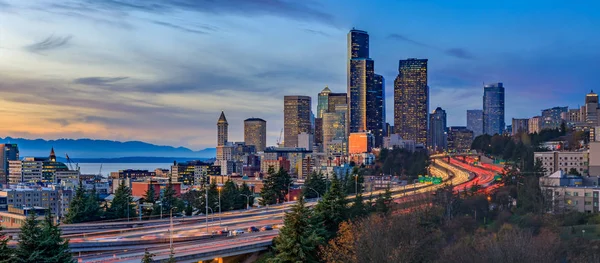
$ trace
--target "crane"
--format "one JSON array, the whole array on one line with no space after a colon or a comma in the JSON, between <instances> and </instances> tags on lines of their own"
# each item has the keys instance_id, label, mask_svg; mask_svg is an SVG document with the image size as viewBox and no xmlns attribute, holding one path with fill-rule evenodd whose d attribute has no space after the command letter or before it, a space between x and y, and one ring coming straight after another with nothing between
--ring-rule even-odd
<instances>
[{"instance_id":1,"label":"crane","mask_svg":"<svg viewBox=\"0 0 600 263\"><path fill-rule=\"evenodd\" d=\"M282 128L280 132L279 138L278 138L277 142L277 146L280 147L281 147L282 143L283 145L282 137L284 129Z\"/></svg>"}]
</instances>

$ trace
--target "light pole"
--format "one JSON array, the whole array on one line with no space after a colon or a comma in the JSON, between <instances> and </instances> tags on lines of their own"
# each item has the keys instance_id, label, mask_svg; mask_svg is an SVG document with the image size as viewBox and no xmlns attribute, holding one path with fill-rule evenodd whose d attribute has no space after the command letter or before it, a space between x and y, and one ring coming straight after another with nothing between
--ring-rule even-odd
<instances>
[{"instance_id":1,"label":"light pole","mask_svg":"<svg viewBox=\"0 0 600 263\"><path fill-rule=\"evenodd\" d=\"M321 200L320 199L320 193L314 189L309 187L306 188L313 191L316 193L317 193L317 201Z\"/></svg>"},{"instance_id":2,"label":"light pole","mask_svg":"<svg viewBox=\"0 0 600 263\"><path fill-rule=\"evenodd\" d=\"M355 195L356 197L358 193L357 188L358 190L357 185L358 174L354 174L355 180Z\"/></svg>"},{"instance_id":3,"label":"light pole","mask_svg":"<svg viewBox=\"0 0 600 263\"><path fill-rule=\"evenodd\" d=\"M205 199L206 217L206 233L209 233L208 226L209 228L208 221L208 208L209 210L208 201L208 189L209 185L207 184L205 184Z\"/></svg>"},{"instance_id":4,"label":"light pole","mask_svg":"<svg viewBox=\"0 0 600 263\"><path fill-rule=\"evenodd\" d=\"M160 206L160 219L164 218L163 217L163 206L162 201L156 201L155 203L159 204Z\"/></svg>"},{"instance_id":5,"label":"light pole","mask_svg":"<svg viewBox=\"0 0 600 263\"><path fill-rule=\"evenodd\" d=\"M221 226L221 191L222 187L220 184L218 187L218 195L219 205L218 203L219 209L219 226ZM213 216L214 218L214 214L213 212Z\"/></svg>"},{"instance_id":6,"label":"light pole","mask_svg":"<svg viewBox=\"0 0 600 263\"><path fill-rule=\"evenodd\" d=\"M247 211L249 208L249 198L250 196L249 195L241 194L239 195L241 196L245 196L247 199Z\"/></svg>"},{"instance_id":7,"label":"light pole","mask_svg":"<svg viewBox=\"0 0 600 263\"><path fill-rule=\"evenodd\" d=\"M170 210L170 250L173 251L173 222L172 211L177 207L172 207Z\"/></svg>"}]
</instances>

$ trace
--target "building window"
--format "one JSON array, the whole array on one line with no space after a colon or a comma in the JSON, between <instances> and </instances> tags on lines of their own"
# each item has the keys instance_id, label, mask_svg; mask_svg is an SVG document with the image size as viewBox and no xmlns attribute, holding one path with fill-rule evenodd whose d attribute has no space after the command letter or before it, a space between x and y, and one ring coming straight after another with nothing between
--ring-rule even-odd
<instances>
[{"instance_id":1,"label":"building window","mask_svg":"<svg viewBox=\"0 0 600 263\"><path fill-rule=\"evenodd\" d=\"M587 205L591 205L592 204L591 201L585 201L585 203L583 204Z\"/></svg>"},{"instance_id":2,"label":"building window","mask_svg":"<svg viewBox=\"0 0 600 263\"><path fill-rule=\"evenodd\" d=\"M584 196L587 197L591 197L591 193L585 193Z\"/></svg>"},{"instance_id":3,"label":"building window","mask_svg":"<svg viewBox=\"0 0 600 263\"><path fill-rule=\"evenodd\" d=\"M565 196L571 196L571 192L567 192L569 191L565 192Z\"/></svg>"},{"instance_id":4,"label":"building window","mask_svg":"<svg viewBox=\"0 0 600 263\"><path fill-rule=\"evenodd\" d=\"M594 202L594 207L598 207L598 202Z\"/></svg>"},{"instance_id":5,"label":"building window","mask_svg":"<svg viewBox=\"0 0 600 263\"><path fill-rule=\"evenodd\" d=\"M573 192L573 196L579 196L578 192Z\"/></svg>"},{"instance_id":6,"label":"building window","mask_svg":"<svg viewBox=\"0 0 600 263\"><path fill-rule=\"evenodd\" d=\"M576 199L574 202L574 205L578 205L578 201Z\"/></svg>"}]
</instances>

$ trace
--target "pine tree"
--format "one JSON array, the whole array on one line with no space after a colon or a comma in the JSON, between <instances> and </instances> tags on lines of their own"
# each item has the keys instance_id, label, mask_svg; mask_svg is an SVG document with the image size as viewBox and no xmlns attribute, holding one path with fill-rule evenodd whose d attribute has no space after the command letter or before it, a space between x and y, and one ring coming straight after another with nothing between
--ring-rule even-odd
<instances>
[{"instance_id":1,"label":"pine tree","mask_svg":"<svg viewBox=\"0 0 600 263\"><path fill-rule=\"evenodd\" d=\"M379 194L375 202L375 210L377 213L385 215L386 214L389 212L389 208L386 203L384 196L381 194Z\"/></svg>"},{"instance_id":2,"label":"pine tree","mask_svg":"<svg viewBox=\"0 0 600 263\"><path fill-rule=\"evenodd\" d=\"M163 211L165 211L169 212L171 208L175 206L176 199L175 195L175 191L173 186L171 177L169 177L168 182L168 183L165 190L164 191L161 201L163 207Z\"/></svg>"},{"instance_id":3,"label":"pine tree","mask_svg":"<svg viewBox=\"0 0 600 263\"><path fill-rule=\"evenodd\" d=\"M144 255L141 261L141 263L150 263L154 262L153 257L156 255L154 254L149 252L147 248L146 247Z\"/></svg>"},{"instance_id":4,"label":"pine tree","mask_svg":"<svg viewBox=\"0 0 600 263\"><path fill-rule=\"evenodd\" d=\"M13 259L13 254L14 252L12 248L8 247L9 238L2 232L2 227L0 227L0 263L8 263L13 262L14 258Z\"/></svg>"},{"instance_id":5,"label":"pine tree","mask_svg":"<svg viewBox=\"0 0 600 263\"><path fill-rule=\"evenodd\" d=\"M87 196L85 200L84 217L84 222L95 221L100 219L102 215L102 212L100 208L100 203L98 199L97 188L96 190L95 184L92 190Z\"/></svg>"},{"instance_id":6,"label":"pine tree","mask_svg":"<svg viewBox=\"0 0 600 263\"><path fill-rule=\"evenodd\" d=\"M365 206L364 199L361 193L354 198L354 200L350 209L350 214L352 218L359 218L364 216L368 214L369 213L369 209Z\"/></svg>"},{"instance_id":7,"label":"pine tree","mask_svg":"<svg viewBox=\"0 0 600 263\"><path fill-rule=\"evenodd\" d=\"M270 262L284 263L285 262L319 262L317 252L319 245L323 243L323 238L319 236L315 230L315 226L310 224L310 220L312 213L310 209L306 207L304 198L301 195L299 199L293 206L291 212L286 214L284 221L284 226L281 230L279 237L276 238L274 248L276 255Z\"/></svg>"},{"instance_id":8,"label":"pine tree","mask_svg":"<svg viewBox=\"0 0 600 263\"><path fill-rule=\"evenodd\" d=\"M169 263L176 263L176 258L175 260L174 254L175 254L173 249L171 249L168 261L166 262Z\"/></svg>"},{"instance_id":9,"label":"pine tree","mask_svg":"<svg viewBox=\"0 0 600 263\"><path fill-rule=\"evenodd\" d=\"M254 203L254 194L250 189L248 185L244 182L240 188L239 192L241 193L237 196L237 198L236 207L240 207L236 209L245 209L247 206L252 207ZM249 195L249 198L245 197ZM241 204L241 206L237 205Z\"/></svg>"},{"instance_id":10,"label":"pine tree","mask_svg":"<svg viewBox=\"0 0 600 263\"><path fill-rule=\"evenodd\" d=\"M40 250L41 232L38 221L36 219L36 214L34 211L30 211L25 221L20 229L21 231L19 237L20 241L15 252L15 262L29 263L32 262L44 262L45 259L42 256L42 251Z\"/></svg>"},{"instance_id":11,"label":"pine tree","mask_svg":"<svg viewBox=\"0 0 600 263\"><path fill-rule=\"evenodd\" d=\"M240 194L239 190L236 184L233 181L229 180L221 187L221 207L222 211L229 211L235 209L240 209L245 208L245 201L241 203L239 202L240 198L238 198Z\"/></svg>"},{"instance_id":12,"label":"pine tree","mask_svg":"<svg viewBox=\"0 0 600 263\"><path fill-rule=\"evenodd\" d=\"M156 195L154 187L151 185L149 185L149 187L144 196L143 197L144 202L147 203L153 204L153 207L151 208L144 208L143 211L143 215L146 216L150 216L154 213L155 213L154 205L156 201L155 199Z\"/></svg>"},{"instance_id":13,"label":"pine tree","mask_svg":"<svg viewBox=\"0 0 600 263\"><path fill-rule=\"evenodd\" d=\"M261 201L260 205L271 205L277 203L278 199L278 195L277 190L278 192L277 179L277 173L275 173L274 169L271 165L268 170L267 175L268 173L267 177L264 182L263 187L260 194L261 196Z\"/></svg>"},{"instance_id":14,"label":"pine tree","mask_svg":"<svg viewBox=\"0 0 600 263\"><path fill-rule=\"evenodd\" d=\"M61 230L58 226L54 224L51 212L47 210L44 220L41 224L41 240L38 249L41 253L41 255L44 260L43 262L50 263L63 263L74 262L72 255L69 249L69 244L68 240L64 240L61 236Z\"/></svg>"},{"instance_id":15,"label":"pine tree","mask_svg":"<svg viewBox=\"0 0 600 263\"><path fill-rule=\"evenodd\" d=\"M312 172L306 181L303 188L303 195L307 198L315 198L321 196L323 196L327 189L326 188L327 183L322 173ZM319 193L317 196L317 192Z\"/></svg>"},{"instance_id":16,"label":"pine tree","mask_svg":"<svg viewBox=\"0 0 600 263\"><path fill-rule=\"evenodd\" d=\"M130 217L135 217L136 215L135 207L132 204L133 201L130 188L124 185L122 180L115 192L114 197L109 208L107 212L107 217L111 219L118 219Z\"/></svg>"},{"instance_id":17,"label":"pine tree","mask_svg":"<svg viewBox=\"0 0 600 263\"><path fill-rule=\"evenodd\" d=\"M76 223L85 222L86 218L85 209L86 211L86 194L81 179L77 188L75 191L75 194L71 200L68 213L65 216L65 222L69 224Z\"/></svg>"},{"instance_id":18,"label":"pine tree","mask_svg":"<svg viewBox=\"0 0 600 263\"><path fill-rule=\"evenodd\" d=\"M323 222L323 226L327 232L326 239L328 240L336 234L339 224L345 220L348 216L347 201L339 180L334 177L331 183L331 186L329 190L317 204L315 208L315 216L319 218Z\"/></svg>"}]
</instances>

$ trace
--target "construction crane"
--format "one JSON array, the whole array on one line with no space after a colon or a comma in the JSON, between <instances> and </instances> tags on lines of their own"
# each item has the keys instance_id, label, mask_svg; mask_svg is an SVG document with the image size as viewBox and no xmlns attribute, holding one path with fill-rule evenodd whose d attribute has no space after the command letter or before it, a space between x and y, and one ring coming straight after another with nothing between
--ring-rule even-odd
<instances>
[{"instance_id":1,"label":"construction crane","mask_svg":"<svg viewBox=\"0 0 600 263\"><path fill-rule=\"evenodd\" d=\"M101 164L99 170L99 175L98 173L99 177L102 177L102 168L103 164Z\"/></svg>"},{"instance_id":2,"label":"construction crane","mask_svg":"<svg viewBox=\"0 0 600 263\"><path fill-rule=\"evenodd\" d=\"M284 129L282 128L280 132L280 133L279 137L277 141L277 145L278 147L282 147L283 141L282 142L282 137Z\"/></svg>"}]
</instances>

